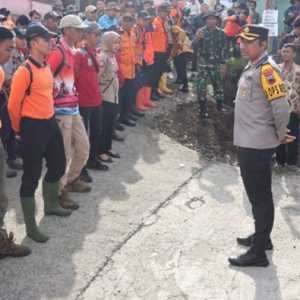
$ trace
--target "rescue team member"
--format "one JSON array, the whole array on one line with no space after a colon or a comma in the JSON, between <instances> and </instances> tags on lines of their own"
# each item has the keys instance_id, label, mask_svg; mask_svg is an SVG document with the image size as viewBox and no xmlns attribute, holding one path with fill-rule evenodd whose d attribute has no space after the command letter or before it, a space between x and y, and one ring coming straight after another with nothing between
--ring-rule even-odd
<instances>
[{"instance_id":1,"label":"rescue team member","mask_svg":"<svg viewBox=\"0 0 300 300\"><path fill-rule=\"evenodd\" d=\"M4 173L5 165L4 160L5 154L1 143L0 145L0 258L11 257L21 257L26 256L30 254L30 249L27 247L22 245L18 245L14 243L14 237L12 232L8 235L4 227L4 218L7 210L8 200L5 192ZM11 56L13 49L13 33L8 29L4 27L0 27L0 65L2 65L8 62ZM5 74L3 68L0 66L0 93L3 86L5 79Z\"/></svg>"},{"instance_id":2,"label":"rescue team member","mask_svg":"<svg viewBox=\"0 0 300 300\"><path fill-rule=\"evenodd\" d=\"M43 182L43 196L45 204L44 209L46 215L69 216L71 212L60 207L58 198L59 192L59 181L65 171L66 162L62 137L56 121L54 117L53 98L53 77L50 68L46 65L45 60L50 51L51 39L55 35L50 32L42 25L37 23L32 25L28 28L26 36L29 50L29 57L24 65L20 65L12 79L11 91L8 103L8 109L14 131L21 137L21 156L23 160L23 173L20 194L27 235L36 242L45 242L49 239L45 234L41 232L37 226L35 218L35 201L34 196L41 175L43 164L43 159L46 159L48 169Z\"/></svg>"},{"instance_id":3,"label":"rescue team member","mask_svg":"<svg viewBox=\"0 0 300 300\"><path fill-rule=\"evenodd\" d=\"M83 181L79 177L83 168L86 164L89 156L89 140L81 117L79 113L79 101L75 85L75 50L74 46L82 40L82 32L86 27L78 16L74 15L67 15L61 19L59 26L63 34L57 47L50 54L48 58L49 63L55 78L54 83L54 92L55 114L63 136L65 152L67 163L66 173L61 180L61 192L60 203L65 208L78 209L79 205L69 197L69 192L76 192L83 193L91 191L91 186L87 183Z\"/></svg>"},{"instance_id":4,"label":"rescue team member","mask_svg":"<svg viewBox=\"0 0 300 300\"><path fill-rule=\"evenodd\" d=\"M133 28L135 20L131 15L124 15L122 19L121 45L120 52L120 70L124 78L124 83L120 90L121 101L120 122L127 126L136 126L135 119L131 114L133 106L132 101L135 101L136 97L135 89L136 63L136 51L135 47L136 41L136 37Z\"/></svg>"},{"instance_id":5,"label":"rescue team member","mask_svg":"<svg viewBox=\"0 0 300 300\"><path fill-rule=\"evenodd\" d=\"M246 25L240 34L240 45L243 56L248 57L250 61L242 73L238 88L235 109L234 143L238 148L238 156L242 179L252 208L255 226L255 233L247 238L237 238L238 244L251 248L245 253L235 258L229 258L230 264L241 267L254 266L266 267L269 263L265 251L273 249L270 235L273 227L274 219L274 205L272 193L271 165L273 153L280 143L287 143L293 141L294 137L287 135L287 126L289 118L289 107L286 95L284 83L278 67L267 54L268 29L258 25Z\"/></svg>"},{"instance_id":6,"label":"rescue team member","mask_svg":"<svg viewBox=\"0 0 300 300\"><path fill-rule=\"evenodd\" d=\"M151 16L145 11L141 11L138 15L137 24L137 28L140 28L140 33L142 37L140 45L140 56L141 74L142 86L138 92L137 97L137 108L141 110L145 110L150 107L154 107L157 105L151 101L151 83L153 76L153 71L154 56L152 36L153 29L151 21Z\"/></svg>"},{"instance_id":7,"label":"rescue team member","mask_svg":"<svg viewBox=\"0 0 300 300\"><path fill-rule=\"evenodd\" d=\"M187 71L187 65L189 56L191 55L193 51L190 46L190 41L185 31L178 26L174 25L172 28L173 37L174 43L171 53L171 58L174 58L174 63L176 70L177 77L176 81L181 82L183 86L178 89L178 90L182 92L187 93L189 92L188 84Z\"/></svg>"},{"instance_id":8,"label":"rescue team member","mask_svg":"<svg viewBox=\"0 0 300 300\"><path fill-rule=\"evenodd\" d=\"M158 89L159 81L165 69L166 62L168 58L167 56L168 44L168 38L165 26L165 23L167 20L169 12L169 4L162 3L158 8L158 16L153 20L153 24L154 30L152 35L153 39L154 59L154 67L153 81L151 99L158 101L161 97L159 93L158 94Z\"/></svg>"}]
</instances>

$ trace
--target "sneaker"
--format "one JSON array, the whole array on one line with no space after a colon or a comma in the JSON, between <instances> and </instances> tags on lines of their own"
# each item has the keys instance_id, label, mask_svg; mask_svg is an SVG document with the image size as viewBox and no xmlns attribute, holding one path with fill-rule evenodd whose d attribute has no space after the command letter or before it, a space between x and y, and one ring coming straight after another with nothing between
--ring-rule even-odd
<instances>
[{"instance_id":1,"label":"sneaker","mask_svg":"<svg viewBox=\"0 0 300 300\"><path fill-rule=\"evenodd\" d=\"M15 244L14 240L14 236L12 232L11 232L7 238L5 239L0 240L0 259L7 257L21 257L28 256L31 252L31 250L27 247L23 245L21 245Z\"/></svg>"},{"instance_id":2,"label":"sneaker","mask_svg":"<svg viewBox=\"0 0 300 300\"><path fill-rule=\"evenodd\" d=\"M91 187L90 185L80 179L78 179L73 182L68 184L67 186L67 190L70 192L77 193L86 193L90 192L92 188Z\"/></svg>"}]
</instances>

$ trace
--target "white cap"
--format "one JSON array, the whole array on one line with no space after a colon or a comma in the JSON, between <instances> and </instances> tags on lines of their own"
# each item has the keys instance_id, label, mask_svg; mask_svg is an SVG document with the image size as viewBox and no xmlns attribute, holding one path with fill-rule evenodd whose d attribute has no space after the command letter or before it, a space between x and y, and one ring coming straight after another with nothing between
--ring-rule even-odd
<instances>
[{"instance_id":1,"label":"white cap","mask_svg":"<svg viewBox=\"0 0 300 300\"><path fill-rule=\"evenodd\" d=\"M80 17L76 15L67 15L63 17L60 22L59 27L61 29L69 27L80 29L84 29L88 26L85 25Z\"/></svg>"}]
</instances>

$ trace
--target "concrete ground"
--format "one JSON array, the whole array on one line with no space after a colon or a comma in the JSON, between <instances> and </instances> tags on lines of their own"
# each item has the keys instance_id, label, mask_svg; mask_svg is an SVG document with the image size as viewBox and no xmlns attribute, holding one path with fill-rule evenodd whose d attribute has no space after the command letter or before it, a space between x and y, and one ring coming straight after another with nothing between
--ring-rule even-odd
<instances>
[{"instance_id":1,"label":"concrete ground","mask_svg":"<svg viewBox=\"0 0 300 300\"><path fill-rule=\"evenodd\" d=\"M85 195L73 195L82 207L69 218L43 217L41 191L37 193L38 216L41 226L51 237L47 244L37 244L25 237L23 221L18 198L19 179L8 180L8 192L11 201L6 220L7 228L15 233L18 242L22 242L32 248L32 256L20 259L5 259L0 261L0 300L68 299L89 300L121 300L125 299L136 300L205 300L295 300L300 299L300 201L299 176L290 174L274 177L274 191L276 202L276 221L273 234L274 252L268 254L271 264L268 268L257 268L239 269L228 267L227 257L245 250L236 245L235 238L252 232L251 212L241 182L237 168L219 163L205 163L196 153L174 142L165 136L140 125L136 129L128 130L126 142L115 146L123 158L112 165L109 173L93 173L95 182L92 193Z\"/></svg>"}]
</instances>

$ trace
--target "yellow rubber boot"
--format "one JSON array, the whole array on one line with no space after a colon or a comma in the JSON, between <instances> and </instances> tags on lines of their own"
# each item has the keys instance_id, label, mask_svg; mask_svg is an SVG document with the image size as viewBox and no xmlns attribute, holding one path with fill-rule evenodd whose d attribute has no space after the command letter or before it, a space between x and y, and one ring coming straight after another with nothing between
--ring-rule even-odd
<instances>
[{"instance_id":1,"label":"yellow rubber boot","mask_svg":"<svg viewBox=\"0 0 300 300\"><path fill-rule=\"evenodd\" d=\"M162 78L161 76L162 81L162 85L161 87L163 92L169 94L173 94L173 91L172 90L168 88L167 83L167 73L163 73Z\"/></svg>"}]
</instances>

